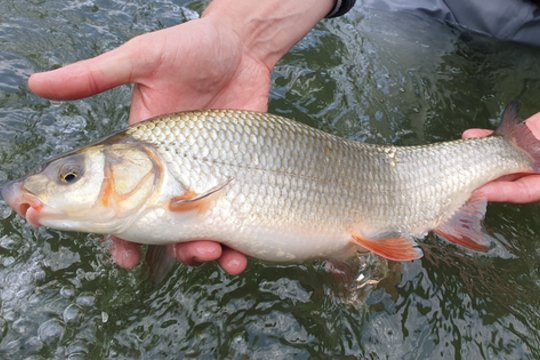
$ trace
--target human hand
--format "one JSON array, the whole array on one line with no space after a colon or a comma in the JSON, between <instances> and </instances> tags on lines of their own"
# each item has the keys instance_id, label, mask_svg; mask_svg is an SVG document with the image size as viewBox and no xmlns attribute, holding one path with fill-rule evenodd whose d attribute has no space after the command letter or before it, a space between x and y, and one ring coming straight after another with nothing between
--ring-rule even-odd
<instances>
[{"instance_id":1,"label":"human hand","mask_svg":"<svg viewBox=\"0 0 540 360\"><path fill-rule=\"evenodd\" d=\"M486 196L488 201L497 202L507 202L520 204L536 202L540 201L540 174L515 174L502 177L483 186L476 190ZM526 120L526 124L534 135L540 142L540 113L535 114ZM463 138L483 137L491 135L494 131L483 129L468 129L463 134Z\"/></svg>"},{"instance_id":2,"label":"human hand","mask_svg":"<svg viewBox=\"0 0 540 360\"><path fill-rule=\"evenodd\" d=\"M38 95L57 100L69 100L90 96L123 84L134 83L134 88L129 122L134 123L161 114L184 110L207 108L229 108L266 111L270 81L270 69L261 61L249 55L234 32L228 32L223 28L218 30L211 21L200 19L170 28L137 37L118 48L95 58L72 64L54 71L32 75L29 80L29 88ZM175 252L177 259L189 265L216 260L229 274L237 274L243 271L247 264L246 256L212 241L195 241L176 245ZM112 237L111 253L116 263L125 268L133 268L140 260L139 245Z\"/></svg>"},{"instance_id":3,"label":"human hand","mask_svg":"<svg viewBox=\"0 0 540 360\"><path fill-rule=\"evenodd\" d=\"M50 72L33 74L29 80L29 88L38 95L55 100L70 100L88 97L124 84L134 83L129 122L132 124L157 115L174 112L208 108L229 108L262 111L266 111L270 82L270 69L266 64L249 53L235 32L224 27L218 29L212 20L203 18L169 28L136 37L118 48L91 59L78 62Z\"/></svg>"}]
</instances>

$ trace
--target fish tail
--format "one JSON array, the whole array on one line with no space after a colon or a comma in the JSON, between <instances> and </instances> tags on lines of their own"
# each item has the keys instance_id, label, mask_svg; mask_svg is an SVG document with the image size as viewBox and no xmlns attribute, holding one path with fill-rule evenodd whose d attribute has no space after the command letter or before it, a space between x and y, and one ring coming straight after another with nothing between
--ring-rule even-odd
<instances>
[{"instance_id":1,"label":"fish tail","mask_svg":"<svg viewBox=\"0 0 540 360\"><path fill-rule=\"evenodd\" d=\"M495 132L495 135L501 136L511 143L515 147L519 149L523 152L528 155L531 160L531 164L533 172L540 172L540 142L522 119L518 115L519 106L517 101L511 101L506 107L502 115L502 120L500 125Z\"/></svg>"}]
</instances>

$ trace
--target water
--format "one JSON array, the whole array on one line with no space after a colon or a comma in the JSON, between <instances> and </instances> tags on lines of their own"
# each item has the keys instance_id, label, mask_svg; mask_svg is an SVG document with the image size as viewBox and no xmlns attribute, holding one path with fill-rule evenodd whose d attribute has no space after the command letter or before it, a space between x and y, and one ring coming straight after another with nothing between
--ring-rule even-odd
<instances>
[{"instance_id":1,"label":"water","mask_svg":"<svg viewBox=\"0 0 540 360\"><path fill-rule=\"evenodd\" d=\"M380 283L357 290L345 290L344 280L325 270L326 264L276 265L251 260L246 274L230 278L213 263L194 268L179 266L160 288L143 281L140 269L128 272L116 268L99 236L31 229L0 201L0 358L18 359L177 358L333 358L414 359L418 358L521 359L540 358L540 258L538 206L490 205L485 225L497 244L488 254L480 254L456 247L430 235L422 244L426 255L422 260L403 264L376 263L385 275ZM440 23L404 15L394 16L357 7L348 17L324 22L306 37L275 69L270 106L272 112L289 116L343 137L377 143L420 144L456 138L468 127L495 127L504 104L515 98L521 100L523 116L539 111L540 77L538 70L540 50L463 34ZM29 74L99 54L142 32L163 28L197 16L203 5L196 1L103 1L3 0L0 6L0 183L24 174L45 158L89 142L126 125L131 91L127 86L83 101L64 103L46 101L31 94L24 85Z\"/></svg>"}]
</instances>

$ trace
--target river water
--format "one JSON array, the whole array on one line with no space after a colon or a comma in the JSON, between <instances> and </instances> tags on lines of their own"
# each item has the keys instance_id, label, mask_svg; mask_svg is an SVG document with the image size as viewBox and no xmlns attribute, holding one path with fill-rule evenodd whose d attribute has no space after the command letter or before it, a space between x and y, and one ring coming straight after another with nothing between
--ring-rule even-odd
<instances>
[{"instance_id":1,"label":"river water","mask_svg":"<svg viewBox=\"0 0 540 360\"><path fill-rule=\"evenodd\" d=\"M425 258L404 264L386 263L371 256L365 268L355 270L363 278L354 283L327 271L328 265L322 262L294 265L277 265L251 260L247 272L234 278L223 273L214 263L192 268L179 265L160 287L145 282L140 269L130 272L118 269L108 256L106 246L97 235L72 234L43 229L33 230L0 200L0 358L11 359L176 359L181 358L288 359L329 358L411 359L428 358L483 359L540 359L540 223L537 205L490 205L484 226L495 242L489 253L481 254L459 248L431 235L422 242ZM472 127L495 128L505 103L519 98L524 117L540 110L540 50L463 33L446 25L405 14L393 15L357 7L344 18L324 21L290 52L275 69L269 110L343 137L372 143L421 144L458 138L463 130ZM0 11L0 183L22 175L47 158L92 141L126 126L131 92L126 86L86 100L65 103L43 100L29 92L25 84L29 74L90 57L117 46L136 35L198 17L204 5L200 1L48 0L1 0ZM373 285L364 279L381 280Z\"/></svg>"}]
</instances>

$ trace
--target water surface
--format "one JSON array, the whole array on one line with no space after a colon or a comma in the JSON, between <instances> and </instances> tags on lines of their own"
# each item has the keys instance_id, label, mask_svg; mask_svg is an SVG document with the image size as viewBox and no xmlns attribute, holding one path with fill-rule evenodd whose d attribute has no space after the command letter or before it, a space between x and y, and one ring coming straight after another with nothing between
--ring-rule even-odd
<instances>
[{"instance_id":1,"label":"water surface","mask_svg":"<svg viewBox=\"0 0 540 360\"><path fill-rule=\"evenodd\" d=\"M495 244L486 255L453 246L431 235L423 243L425 258L404 264L382 264L373 259L366 275L378 267L386 274L381 282L353 293L344 291L343 280L325 270L325 264L277 265L252 260L244 275L230 278L213 263L194 268L178 266L162 286L156 288L142 280L140 269L128 273L114 266L99 236L64 233L45 229L33 230L0 201L0 358L18 359L175 358L336 358L410 359L425 358L504 359L540 358L540 258L538 206L490 205L485 225ZM523 116L540 110L540 50L465 34L439 23L402 14L398 16L371 11L358 6L344 18L324 21L276 66L269 109L346 138L377 143L421 144L458 138L469 127L495 127L504 105L515 97L521 101ZM3 0L0 5L0 183L22 175L47 158L91 141L126 126L131 92L127 86L86 100L66 103L52 102L33 96L25 86L27 77L33 72L50 69L112 49L134 36L197 17L204 5L197 1L109 1Z\"/></svg>"}]
</instances>

